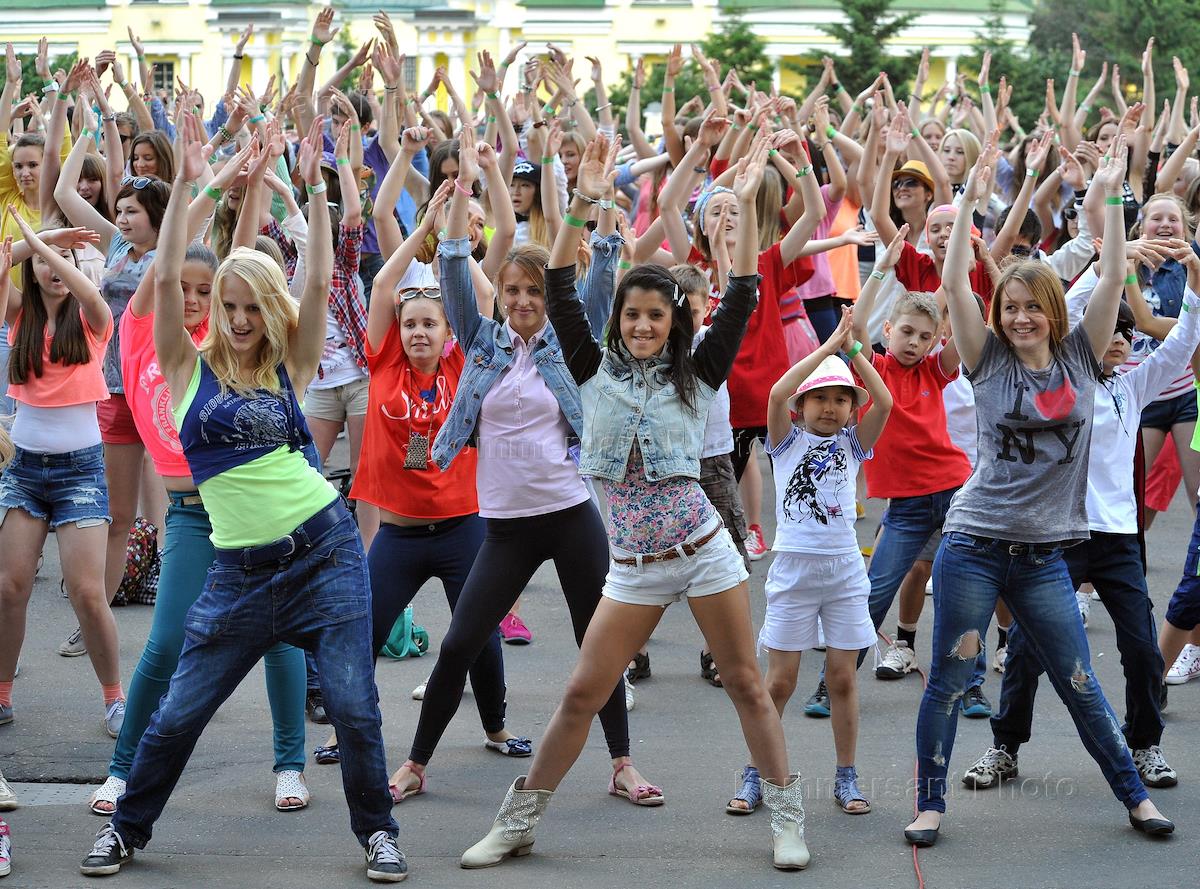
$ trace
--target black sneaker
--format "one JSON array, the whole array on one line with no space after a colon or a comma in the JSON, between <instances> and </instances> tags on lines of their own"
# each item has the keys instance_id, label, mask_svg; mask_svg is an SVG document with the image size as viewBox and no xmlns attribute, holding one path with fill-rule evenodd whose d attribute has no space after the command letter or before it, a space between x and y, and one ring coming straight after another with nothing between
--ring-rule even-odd
<instances>
[{"instance_id":1,"label":"black sneaker","mask_svg":"<svg viewBox=\"0 0 1200 889\"><path fill-rule=\"evenodd\" d=\"M307 691L305 708L308 718L313 722L317 724L329 724L330 721L325 709L322 692L319 688Z\"/></svg>"},{"instance_id":2,"label":"black sneaker","mask_svg":"<svg viewBox=\"0 0 1200 889\"><path fill-rule=\"evenodd\" d=\"M978 719L987 718L992 715L992 706L982 691L981 685L967 690L960 699L962 714L968 718Z\"/></svg>"},{"instance_id":3,"label":"black sneaker","mask_svg":"<svg viewBox=\"0 0 1200 889\"><path fill-rule=\"evenodd\" d=\"M86 876L105 876L118 873L121 867L132 859L134 850L126 845L123 839L109 821L96 835L96 839L91 851L81 863L79 872Z\"/></svg>"},{"instance_id":4,"label":"black sneaker","mask_svg":"<svg viewBox=\"0 0 1200 889\"><path fill-rule=\"evenodd\" d=\"M398 847L396 839L383 831L377 831L370 838L366 853L367 865L367 875L370 880L378 882L401 882L407 877L407 866L404 854Z\"/></svg>"},{"instance_id":5,"label":"black sneaker","mask_svg":"<svg viewBox=\"0 0 1200 889\"><path fill-rule=\"evenodd\" d=\"M963 775L962 781L965 786L978 790L992 787L1017 777L1018 773L1017 757L1009 754L1005 747L990 747Z\"/></svg>"},{"instance_id":6,"label":"black sneaker","mask_svg":"<svg viewBox=\"0 0 1200 889\"><path fill-rule=\"evenodd\" d=\"M815 692L805 703L804 712L806 716L817 718L827 718L831 715L829 694L825 682L821 679Z\"/></svg>"}]
</instances>

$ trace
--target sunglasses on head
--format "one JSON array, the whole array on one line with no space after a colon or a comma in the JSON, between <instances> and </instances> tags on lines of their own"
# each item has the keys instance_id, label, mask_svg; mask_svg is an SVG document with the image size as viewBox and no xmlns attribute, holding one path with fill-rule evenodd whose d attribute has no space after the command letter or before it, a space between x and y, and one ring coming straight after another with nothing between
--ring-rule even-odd
<instances>
[{"instance_id":1,"label":"sunglasses on head","mask_svg":"<svg viewBox=\"0 0 1200 889\"><path fill-rule=\"evenodd\" d=\"M893 188L905 188L912 189L916 188L922 184L920 180L910 177L906 177L893 180Z\"/></svg>"},{"instance_id":2,"label":"sunglasses on head","mask_svg":"<svg viewBox=\"0 0 1200 889\"><path fill-rule=\"evenodd\" d=\"M403 288L399 291L398 298L398 303L403 303L416 298L441 299L442 295L439 287L435 286L426 286L422 287L413 287Z\"/></svg>"},{"instance_id":3,"label":"sunglasses on head","mask_svg":"<svg viewBox=\"0 0 1200 889\"><path fill-rule=\"evenodd\" d=\"M144 189L156 180L152 177L138 176L126 176L121 181L122 186L131 186L138 190Z\"/></svg>"}]
</instances>

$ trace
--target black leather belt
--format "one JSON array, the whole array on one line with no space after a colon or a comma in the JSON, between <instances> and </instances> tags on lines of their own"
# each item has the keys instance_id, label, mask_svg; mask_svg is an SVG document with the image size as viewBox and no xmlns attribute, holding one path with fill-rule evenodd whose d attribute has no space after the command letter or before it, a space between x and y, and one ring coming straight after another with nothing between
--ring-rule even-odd
<instances>
[{"instance_id":1,"label":"black leather belt","mask_svg":"<svg viewBox=\"0 0 1200 889\"><path fill-rule=\"evenodd\" d=\"M303 554L312 548L312 544L347 515L348 511L340 498L326 508L309 519L288 535L275 541L258 546L233 549L216 549L216 562L220 564L247 567L251 567L270 562L286 561Z\"/></svg>"}]
</instances>

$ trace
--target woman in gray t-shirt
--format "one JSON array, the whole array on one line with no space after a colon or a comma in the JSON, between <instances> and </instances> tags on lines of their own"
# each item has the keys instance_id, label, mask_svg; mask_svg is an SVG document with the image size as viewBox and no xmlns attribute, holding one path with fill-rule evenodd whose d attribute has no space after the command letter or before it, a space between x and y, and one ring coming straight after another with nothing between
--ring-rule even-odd
<instances>
[{"instance_id":1,"label":"woman in gray t-shirt","mask_svg":"<svg viewBox=\"0 0 1200 889\"><path fill-rule=\"evenodd\" d=\"M953 498L934 568L935 614L932 668L917 720L918 814L904 834L912 845L933 845L944 813L946 776L956 731L959 698L968 687L989 620L999 597L1005 600L1060 697L1067 704L1082 739L1139 832L1170 833L1174 827L1150 802L1113 713L1091 669L1089 651L1061 548L1088 537L1086 486L1093 401L1102 355L1114 328L1124 277L1124 222L1120 194L1127 160L1123 136L1096 174L1108 194L1099 283L1081 323L1068 333L1066 304L1060 281L1049 267L1035 260L1011 264L998 282L989 313L990 330L981 321L967 278L973 259L968 226L954 226L942 276L956 341L976 395L979 459L973 475ZM968 181L964 211L987 203L997 152L990 143Z\"/></svg>"}]
</instances>

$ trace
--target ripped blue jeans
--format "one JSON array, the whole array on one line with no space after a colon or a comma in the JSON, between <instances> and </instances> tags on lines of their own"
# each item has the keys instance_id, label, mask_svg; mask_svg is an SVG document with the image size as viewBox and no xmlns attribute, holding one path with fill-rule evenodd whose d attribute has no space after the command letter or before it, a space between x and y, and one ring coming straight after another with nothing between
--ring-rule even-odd
<instances>
[{"instance_id":1,"label":"ripped blue jeans","mask_svg":"<svg viewBox=\"0 0 1200 889\"><path fill-rule=\"evenodd\" d=\"M946 777L953 747L961 697L973 677L976 653L999 597L1004 599L1024 632L1028 653L1042 665L1056 692L1067 706L1084 746L1100 767L1115 796L1130 810L1148 797L1134 765L1118 721L1091 669L1089 648L1061 548L1048 546L1014 555L1012 541L990 540L950 531L942 540L933 568L935 605L932 667L918 715L916 738L918 763L917 810L945 812Z\"/></svg>"}]
</instances>

